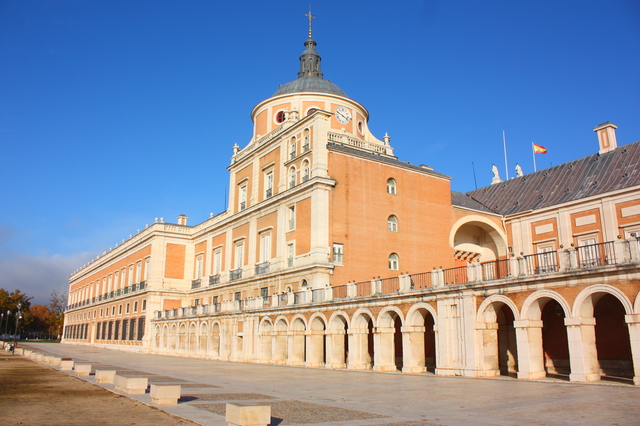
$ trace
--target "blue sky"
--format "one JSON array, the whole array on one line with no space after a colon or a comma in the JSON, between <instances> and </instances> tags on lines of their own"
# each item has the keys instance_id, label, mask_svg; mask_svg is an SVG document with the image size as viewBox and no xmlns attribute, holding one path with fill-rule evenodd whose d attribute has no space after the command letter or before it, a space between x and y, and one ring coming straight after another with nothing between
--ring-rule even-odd
<instances>
[{"instance_id":1,"label":"blue sky","mask_svg":"<svg viewBox=\"0 0 640 426\"><path fill-rule=\"evenodd\" d=\"M2 186L0 217L0 288L25 290L38 303L45 303L53 288L65 292L70 272L161 216L170 221L183 212L194 225L225 209L227 169L234 142L245 147L251 135L250 110L296 76L307 29L307 2L121 1L0 1L0 179ZM452 190L474 190L473 161L479 187L490 184L492 162L505 174L501 132L506 131L510 177L517 161L526 173L532 171L531 141L547 147L549 154L537 156L538 170L597 152L596 125L609 120L619 126L617 137L620 145L640 140L640 4L636 1L329 1L313 4L314 32L325 76L370 110L369 128L379 139L388 131L398 159L429 166L453 177Z\"/></svg>"}]
</instances>

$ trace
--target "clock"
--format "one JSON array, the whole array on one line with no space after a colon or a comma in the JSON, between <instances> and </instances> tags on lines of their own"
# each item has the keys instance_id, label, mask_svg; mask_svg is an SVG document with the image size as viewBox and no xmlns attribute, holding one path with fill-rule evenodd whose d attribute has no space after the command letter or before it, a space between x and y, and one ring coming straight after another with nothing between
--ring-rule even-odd
<instances>
[{"instance_id":1,"label":"clock","mask_svg":"<svg viewBox=\"0 0 640 426\"><path fill-rule=\"evenodd\" d=\"M348 124L351 119L351 114L348 109L342 106L336 108L335 113L336 118L340 124Z\"/></svg>"}]
</instances>

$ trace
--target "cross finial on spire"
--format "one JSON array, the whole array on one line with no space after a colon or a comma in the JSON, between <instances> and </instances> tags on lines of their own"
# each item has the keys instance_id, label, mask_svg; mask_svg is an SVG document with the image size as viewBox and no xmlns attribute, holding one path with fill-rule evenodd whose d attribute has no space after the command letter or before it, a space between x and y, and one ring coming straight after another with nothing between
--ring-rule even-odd
<instances>
[{"instance_id":1,"label":"cross finial on spire","mask_svg":"<svg viewBox=\"0 0 640 426\"><path fill-rule=\"evenodd\" d=\"M307 16L309 19L309 29L308 38L312 38L312 19L316 17L312 15L311 11L311 7L309 5L309 10L308 14L304 15Z\"/></svg>"}]
</instances>

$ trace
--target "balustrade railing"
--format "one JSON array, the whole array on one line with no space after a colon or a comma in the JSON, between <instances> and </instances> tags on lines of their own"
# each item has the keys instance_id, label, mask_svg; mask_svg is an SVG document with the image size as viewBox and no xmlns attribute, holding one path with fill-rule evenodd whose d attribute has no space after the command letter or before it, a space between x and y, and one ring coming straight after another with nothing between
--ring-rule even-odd
<instances>
[{"instance_id":1,"label":"balustrade railing","mask_svg":"<svg viewBox=\"0 0 640 426\"><path fill-rule=\"evenodd\" d=\"M459 267L451 268L443 270L444 274L444 285L453 285L464 284L468 283L468 268L465 266Z\"/></svg>"},{"instance_id":2,"label":"balustrade railing","mask_svg":"<svg viewBox=\"0 0 640 426\"><path fill-rule=\"evenodd\" d=\"M482 279L486 281L490 281L505 278L509 276L509 259L499 260L488 262L481 263L482 273Z\"/></svg>"},{"instance_id":3,"label":"balustrade railing","mask_svg":"<svg viewBox=\"0 0 640 426\"><path fill-rule=\"evenodd\" d=\"M558 255L557 251L551 251L549 252L545 252L523 256L527 266L528 274L535 275L555 272L559 270L558 261Z\"/></svg>"},{"instance_id":4,"label":"balustrade railing","mask_svg":"<svg viewBox=\"0 0 640 426\"><path fill-rule=\"evenodd\" d=\"M211 275L209 278L209 285L211 286L215 285L220 284L220 274L215 274L217 275Z\"/></svg>"},{"instance_id":5,"label":"balustrade railing","mask_svg":"<svg viewBox=\"0 0 640 426\"><path fill-rule=\"evenodd\" d=\"M333 289L333 299L339 299L346 298L347 296L347 288L346 284L341 286L334 286Z\"/></svg>"},{"instance_id":6,"label":"balustrade railing","mask_svg":"<svg viewBox=\"0 0 640 426\"><path fill-rule=\"evenodd\" d=\"M255 265L255 275L259 275L268 273L270 269L270 263L268 262L265 262Z\"/></svg>"},{"instance_id":7,"label":"balustrade railing","mask_svg":"<svg viewBox=\"0 0 640 426\"><path fill-rule=\"evenodd\" d=\"M193 279L191 283L191 289L196 289L201 287L201 279Z\"/></svg>"},{"instance_id":8,"label":"balustrade railing","mask_svg":"<svg viewBox=\"0 0 640 426\"><path fill-rule=\"evenodd\" d=\"M356 283L356 295L359 296L370 296L371 294L371 282L369 281L364 281L366 282L362 282Z\"/></svg>"},{"instance_id":9,"label":"balustrade railing","mask_svg":"<svg viewBox=\"0 0 640 426\"><path fill-rule=\"evenodd\" d=\"M394 293L399 291L400 289L400 284L399 277L394 277L392 278L388 278L380 280L381 282L381 293L384 294Z\"/></svg>"},{"instance_id":10,"label":"balustrade railing","mask_svg":"<svg viewBox=\"0 0 640 426\"><path fill-rule=\"evenodd\" d=\"M587 268L613 264L617 263L615 251L614 242L606 242L604 243L580 246L576 247L578 262L578 266L581 268Z\"/></svg>"},{"instance_id":11,"label":"balustrade railing","mask_svg":"<svg viewBox=\"0 0 640 426\"><path fill-rule=\"evenodd\" d=\"M430 288L432 287L432 276L431 272L426 272L424 273L414 274L410 275L411 284L411 288L415 290L419 289Z\"/></svg>"},{"instance_id":12,"label":"balustrade railing","mask_svg":"<svg viewBox=\"0 0 640 426\"><path fill-rule=\"evenodd\" d=\"M235 269L237 270L233 270L229 271L229 277L230 281L238 280L242 278L242 269Z\"/></svg>"}]
</instances>

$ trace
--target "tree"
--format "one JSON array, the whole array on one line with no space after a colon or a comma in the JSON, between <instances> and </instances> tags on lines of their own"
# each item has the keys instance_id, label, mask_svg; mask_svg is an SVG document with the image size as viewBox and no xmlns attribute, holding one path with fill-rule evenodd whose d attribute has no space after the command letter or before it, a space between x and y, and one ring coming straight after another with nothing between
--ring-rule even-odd
<instances>
[{"instance_id":1,"label":"tree","mask_svg":"<svg viewBox=\"0 0 640 426\"><path fill-rule=\"evenodd\" d=\"M57 339L61 338L63 326L64 326L64 312L66 307L67 299L66 293L59 293L55 290L53 290L50 297L50 302L48 307L52 314L49 320L49 330Z\"/></svg>"},{"instance_id":2,"label":"tree","mask_svg":"<svg viewBox=\"0 0 640 426\"><path fill-rule=\"evenodd\" d=\"M27 337L32 338L46 338L50 337L51 320L54 315L52 311L47 306L41 305L35 305L28 308L33 319L27 329Z\"/></svg>"},{"instance_id":3,"label":"tree","mask_svg":"<svg viewBox=\"0 0 640 426\"><path fill-rule=\"evenodd\" d=\"M12 321L9 323L4 323L8 333L13 334L15 331L15 321L18 309L18 305L21 304L21 318L18 325L18 330L23 330L33 319L33 318L29 309L31 304L29 300L33 299L17 289L10 293L3 289L0 289L0 313L4 313L4 321ZM7 318L7 311L9 311L9 318Z\"/></svg>"}]
</instances>

